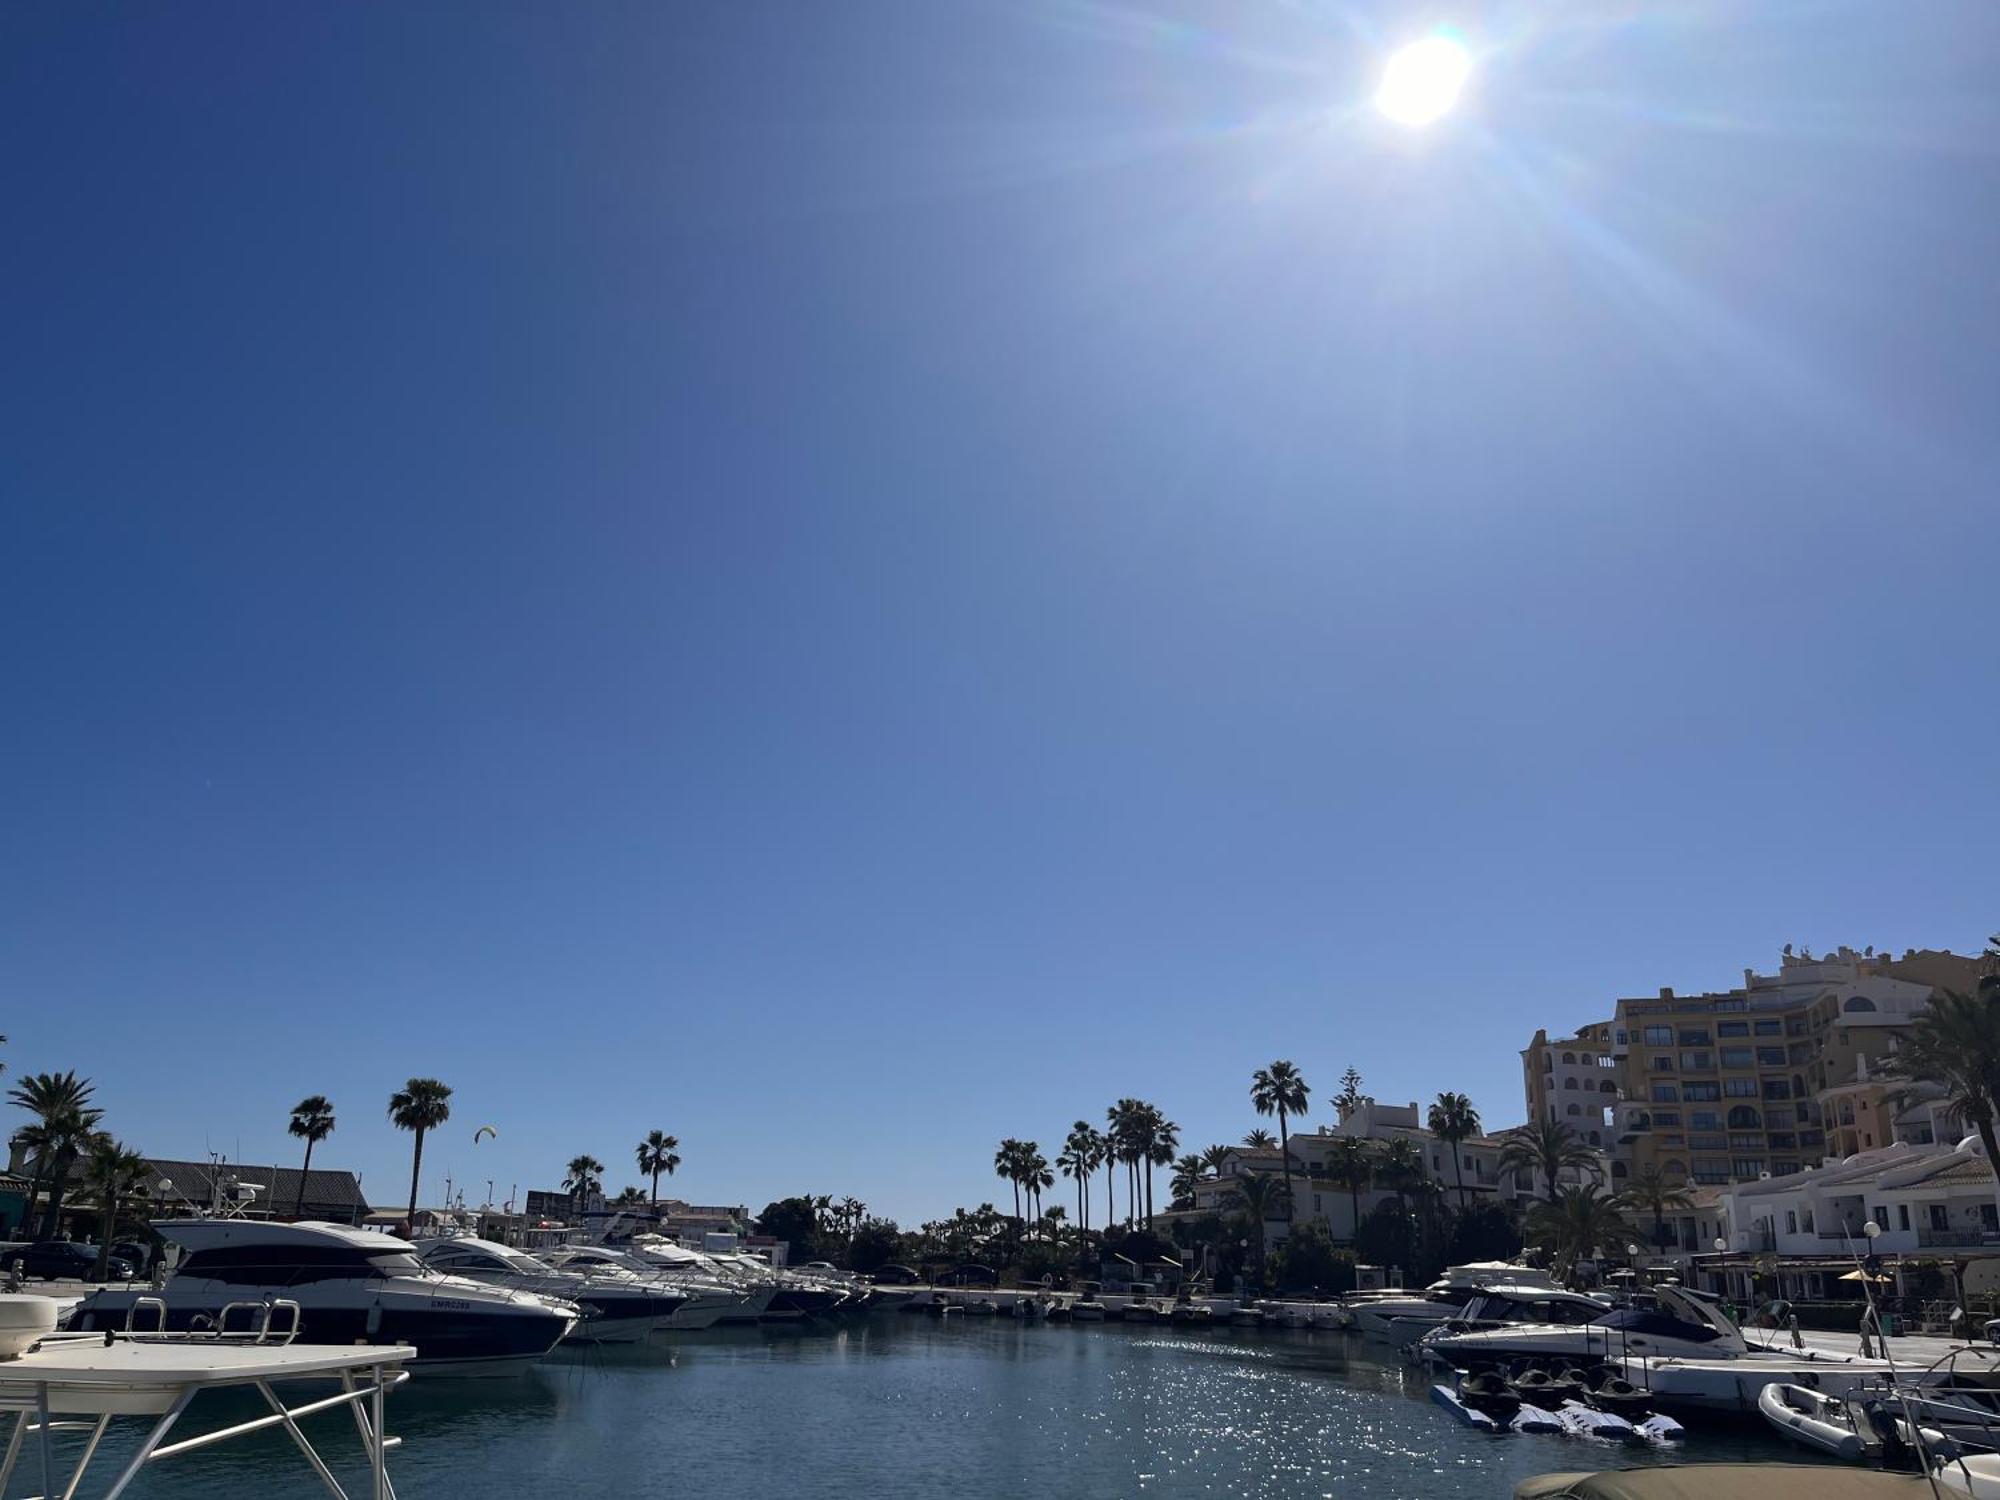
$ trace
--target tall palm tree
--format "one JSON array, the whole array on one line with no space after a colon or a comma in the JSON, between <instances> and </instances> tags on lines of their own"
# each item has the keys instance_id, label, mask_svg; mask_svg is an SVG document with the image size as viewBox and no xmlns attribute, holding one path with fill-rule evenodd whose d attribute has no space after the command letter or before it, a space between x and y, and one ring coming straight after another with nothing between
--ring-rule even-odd
<instances>
[{"instance_id":1,"label":"tall palm tree","mask_svg":"<svg viewBox=\"0 0 2000 1500\"><path fill-rule=\"evenodd\" d=\"M440 1127L449 1120L452 1088L437 1079L412 1077L403 1088L392 1094L388 1107L388 1116L395 1127L412 1132L414 1136L413 1163L407 1220L411 1233L415 1233L424 1137L429 1131Z\"/></svg>"},{"instance_id":2,"label":"tall palm tree","mask_svg":"<svg viewBox=\"0 0 2000 1500\"><path fill-rule=\"evenodd\" d=\"M1054 1184L1055 1178L1048 1162L1036 1142L1027 1142L1023 1162L1023 1179L1031 1199L1031 1210L1037 1219L1041 1218L1042 1193Z\"/></svg>"},{"instance_id":3,"label":"tall palm tree","mask_svg":"<svg viewBox=\"0 0 2000 1500\"><path fill-rule=\"evenodd\" d=\"M1133 1227L1138 1213L1138 1198L1137 1163L1140 1152L1138 1143L1141 1101L1124 1097L1107 1110L1107 1132L1113 1157L1125 1166L1127 1186L1127 1228Z\"/></svg>"},{"instance_id":4,"label":"tall palm tree","mask_svg":"<svg viewBox=\"0 0 2000 1500\"><path fill-rule=\"evenodd\" d=\"M1246 1133L1242 1141L1243 1146L1255 1150L1268 1149L1276 1145L1276 1140L1268 1131L1259 1126Z\"/></svg>"},{"instance_id":5,"label":"tall palm tree","mask_svg":"<svg viewBox=\"0 0 2000 1500\"><path fill-rule=\"evenodd\" d=\"M2000 1174L2000 1140L1996 1140L1996 1119L2000 1119L2000 986L1982 983L1975 996L1947 990L1934 994L1925 1010L1919 1014L1894 1056L1898 1073L1909 1080L1937 1084L1945 1090L1944 1105L1961 1124L1970 1123L1984 1144L1990 1169ZM2000 1180L1996 1181L1996 1197L2000 1199Z\"/></svg>"},{"instance_id":6,"label":"tall palm tree","mask_svg":"<svg viewBox=\"0 0 2000 1500\"><path fill-rule=\"evenodd\" d=\"M25 1133L36 1149L34 1178L46 1186L48 1194L39 1238L53 1238L56 1233L67 1182L78 1156L88 1148L103 1111L92 1107L93 1084L70 1071L62 1074L42 1073L22 1077L9 1091L8 1099L35 1117Z\"/></svg>"},{"instance_id":7,"label":"tall palm tree","mask_svg":"<svg viewBox=\"0 0 2000 1500\"><path fill-rule=\"evenodd\" d=\"M1150 1229L1154 1219L1153 1172L1154 1167L1171 1165L1179 1145L1179 1127L1154 1106L1149 1104L1144 1107L1141 1123L1141 1143L1145 1158L1146 1222Z\"/></svg>"},{"instance_id":8,"label":"tall palm tree","mask_svg":"<svg viewBox=\"0 0 2000 1500\"><path fill-rule=\"evenodd\" d=\"M150 1168L144 1157L106 1134L91 1137L85 1162L85 1181L100 1203L103 1219L96 1270L96 1278L101 1282L107 1277L111 1251L120 1215L133 1201L145 1195Z\"/></svg>"},{"instance_id":9,"label":"tall palm tree","mask_svg":"<svg viewBox=\"0 0 2000 1500\"><path fill-rule=\"evenodd\" d=\"M681 1163L677 1137L653 1128L636 1148L637 1169L651 1177L651 1206L657 1212L659 1178L663 1173L671 1178Z\"/></svg>"},{"instance_id":10,"label":"tall palm tree","mask_svg":"<svg viewBox=\"0 0 2000 1500\"><path fill-rule=\"evenodd\" d=\"M1466 1207L1466 1197L1459 1146L1466 1140L1477 1136L1481 1130L1481 1120L1468 1095L1448 1091L1439 1093L1429 1109L1427 1123L1430 1133L1451 1146L1455 1176L1461 1211Z\"/></svg>"},{"instance_id":11,"label":"tall palm tree","mask_svg":"<svg viewBox=\"0 0 2000 1500\"><path fill-rule=\"evenodd\" d=\"M1652 1243L1658 1248L1665 1244L1664 1218L1668 1210L1690 1207L1693 1200L1686 1188L1670 1182L1657 1164L1648 1164L1631 1178L1626 1188L1614 1200L1621 1209L1647 1213L1651 1216L1653 1228Z\"/></svg>"},{"instance_id":12,"label":"tall palm tree","mask_svg":"<svg viewBox=\"0 0 2000 1500\"><path fill-rule=\"evenodd\" d=\"M1193 1206L1197 1184L1206 1178L1205 1160L1199 1155L1188 1154L1181 1157L1172 1163L1174 1171L1170 1181L1170 1200L1172 1209L1182 1210Z\"/></svg>"},{"instance_id":13,"label":"tall palm tree","mask_svg":"<svg viewBox=\"0 0 2000 1500\"><path fill-rule=\"evenodd\" d=\"M1408 1198L1428 1183L1429 1174L1421 1149L1408 1136L1398 1136L1389 1141L1381 1150L1376 1165L1376 1176L1381 1183L1396 1195L1399 1216L1408 1216Z\"/></svg>"},{"instance_id":14,"label":"tall palm tree","mask_svg":"<svg viewBox=\"0 0 2000 1500\"><path fill-rule=\"evenodd\" d=\"M1236 1149L1222 1144L1211 1144L1200 1153L1204 1168L1212 1175L1219 1177Z\"/></svg>"},{"instance_id":15,"label":"tall palm tree","mask_svg":"<svg viewBox=\"0 0 2000 1500\"><path fill-rule=\"evenodd\" d=\"M1021 1194L1024 1172L1024 1143L1015 1138L1006 1138L1001 1141L995 1154L993 1163L995 1175L1009 1182L1013 1190L1014 1200L1014 1216L1018 1221L1022 1216Z\"/></svg>"},{"instance_id":16,"label":"tall palm tree","mask_svg":"<svg viewBox=\"0 0 2000 1500\"><path fill-rule=\"evenodd\" d=\"M1263 1282L1266 1257L1266 1223L1280 1213L1290 1220L1290 1186L1271 1174L1254 1172L1235 1178L1232 1185L1243 1206L1243 1212L1255 1229L1256 1262L1259 1282Z\"/></svg>"},{"instance_id":17,"label":"tall palm tree","mask_svg":"<svg viewBox=\"0 0 2000 1500\"><path fill-rule=\"evenodd\" d=\"M1281 1060L1255 1072L1250 1093L1253 1105L1260 1115L1276 1115L1279 1123L1282 1164L1286 1183L1288 1221L1292 1210L1291 1167L1288 1139L1288 1117L1307 1112L1310 1087L1293 1062Z\"/></svg>"},{"instance_id":18,"label":"tall palm tree","mask_svg":"<svg viewBox=\"0 0 2000 1500\"><path fill-rule=\"evenodd\" d=\"M1599 1247L1621 1242L1632 1233L1614 1198L1602 1194L1595 1182L1577 1186L1562 1186L1550 1201L1533 1204L1525 1218L1525 1226L1529 1241L1549 1249L1565 1280L1573 1273L1577 1261L1589 1257Z\"/></svg>"},{"instance_id":19,"label":"tall palm tree","mask_svg":"<svg viewBox=\"0 0 2000 1500\"><path fill-rule=\"evenodd\" d=\"M1542 1118L1510 1133L1499 1157L1500 1168L1528 1181L1531 1188L1538 1174L1546 1181L1548 1202L1555 1202L1559 1178L1564 1170L1594 1166L1596 1158L1563 1123Z\"/></svg>"},{"instance_id":20,"label":"tall palm tree","mask_svg":"<svg viewBox=\"0 0 2000 1500\"><path fill-rule=\"evenodd\" d=\"M1075 1180L1077 1185L1079 1233L1087 1232L1089 1225L1087 1179L1095 1169L1095 1132L1087 1121L1077 1120L1071 1127L1056 1161L1057 1168Z\"/></svg>"},{"instance_id":21,"label":"tall palm tree","mask_svg":"<svg viewBox=\"0 0 2000 1500\"><path fill-rule=\"evenodd\" d=\"M336 1122L333 1104L324 1096L315 1095L307 1097L294 1106L287 1129L289 1134L305 1141L305 1150L294 1207L294 1218L300 1217L314 1146L334 1132Z\"/></svg>"},{"instance_id":22,"label":"tall palm tree","mask_svg":"<svg viewBox=\"0 0 2000 1500\"><path fill-rule=\"evenodd\" d=\"M1373 1183L1375 1171L1374 1151L1365 1139L1358 1137L1339 1137L1333 1142L1328 1159L1328 1173L1334 1183L1347 1189L1350 1196L1352 1229L1357 1232L1360 1224L1359 1195Z\"/></svg>"},{"instance_id":23,"label":"tall palm tree","mask_svg":"<svg viewBox=\"0 0 2000 1500\"><path fill-rule=\"evenodd\" d=\"M1113 1157L1113 1146L1108 1134L1093 1128L1091 1132L1093 1172L1101 1167L1105 1173L1106 1213L1104 1226L1107 1231L1116 1221L1114 1192L1115 1176L1111 1168Z\"/></svg>"},{"instance_id":24,"label":"tall palm tree","mask_svg":"<svg viewBox=\"0 0 2000 1500\"><path fill-rule=\"evenodd\" d=\"M586 1152L571 1158L566 1167L566 1175L561 1186L572 1195L573 1210L579 1218L582 1214L584 1202L593 1191L601 1191L605 1165Z\"/></svg>"}]
</instances>

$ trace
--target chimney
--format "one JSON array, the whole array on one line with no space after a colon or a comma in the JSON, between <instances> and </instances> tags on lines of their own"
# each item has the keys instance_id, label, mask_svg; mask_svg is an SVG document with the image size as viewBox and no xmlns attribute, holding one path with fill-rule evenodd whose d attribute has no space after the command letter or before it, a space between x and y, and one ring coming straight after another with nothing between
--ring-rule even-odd
<instances>
[{"instance_id":1,"label":"chimney","mask_svg":"<svg viewBox=\"0 0 2000 1500\"><path fill-rule=\"evenodd\" d=\"M1659 999L1669 1001L1674 998L1674 993L1672 987L1661 987L1659 991Z\"/></svg>"}]
</instances>

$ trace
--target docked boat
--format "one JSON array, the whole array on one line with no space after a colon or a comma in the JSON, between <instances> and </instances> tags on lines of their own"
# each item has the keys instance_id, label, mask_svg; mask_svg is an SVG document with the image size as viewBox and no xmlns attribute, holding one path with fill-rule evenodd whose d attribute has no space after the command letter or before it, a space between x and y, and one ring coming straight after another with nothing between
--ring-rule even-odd
<instances>
[{"instance_id":1,"label":"docked boat","mask_svg":"<svg viewBox=\"0 0 2000 1500\"><path fill-rule=\"evenodd\" d=\"M1501 1364L1530 1360L1590 1364L1634 1358L1738 1358L1753 1352L1739 1328L1719 1306L1680 1287L1663 1286L1652 1289L1643 1299L1615 1308L1577 1294L1505 1286L1490 1288L1469 1304L1460 1325L1443 1325L1425 1336L1422 1347L1456 1365Z\"/></svg>"},{"instance_id":2,"label":"docked boat","mask_svg":"<svg viewBox=\"0 0 2000 1500\"><path fill-rule=\"evenodd\" d=\"M661 1282L647 1280L623 1267L580 1262L576 1268L554 1267L519 1249L469 1236L426 1239L416 1243L418 1259L439 1272L576 1303L582 1314L568 1341L580 1343L637 1343L664 1325L689 1301L689 1294Z\"/></svg>"},{"instance_id":3,"label":"docked boat","mask_svg":"<svg viewBox=\"0 0 2000 1500\"><path fill-rule=\"evenodd\" d=\"M1107 1305L1092 1294L1084 1294L1069 1305L1069 1315L1073 1322L1101 1322L1106 1320L1108 1311Z\"/></svg>"},{"instance_id":4,"label":"docked boat","mask_svg":"<svg viewBox=\"0 0 2000 1500\"><path fill-rule=\"evenodd\" d=\"M1868 1445L1867 1435L1857 1428L1854 1415L1843 1399L1825 1392L1775 1381L1763 1386L1757 1397L1758 1412L1778 1434L1793 1443L1847 1462L1860 1462Z\"/></svg>"},{"instance_id":5,"label":"docked boat","mask_svg":"<svg viewBox=\"0 0 2000 1500\"><path fill-rule=\"evenodd\" d=\"M1130 1323L1148 1324L1163 1320L1164 1314L1162 1307L1143 1297L1134 1297L1123 1309L1122 1316L1124 1321Z\"/></svg>"},{"instance_id":6,"label":"docked boat","mask_svg":"<svg viewBox=\"0 0 2000 1500\"><path fill-rule=\"evenodd\" d=\"M161 1290L127 1285L101 1289L85 1297L69 1318L69 1328L80 1331L239 1332L257 1327L269 1331L287 1322L298 1342L323 1345L412 1345L418 1353L410 1368L433 1373L500 1374L519 1369L550 1352L579 1323L581 1311L573 1302L443 1274L421 1262L408 1241L327 1222L282 1223L233 1219L158 1221L153 1229L186 1253Z\"/></svg>"},{"instance_id":7,"label":"docked boat","mask_svg":"<svg viewBox=\"0 0 2000 1500\"><path fill-rule=\"evenodd\" d=\"M1490 1286L1501 1285L1559 1290L1544 1271L1489 1261L1448 1267L1442 1276L1419 1293L1364 1294L1344 1304L1355 1328L1364 1334L1399 1345L1410 1343L1436 1326L1466 1316L1469 1304Z\"/></svg>"},{"instance_id":8,"label":"docked boat","mask_svg":"<svg viewBox=\"0 0 2000 1500\"><path fill-rule=\"evenodd\" d=\"M773 1286L747 1284L732 1274L710 1270L695 1257L686 1261L605 1246L572 1244L547 1252L539 1258L558 1269L580 1271L591 1274L621 1270L668 1288L686 1299L655 1331L668 1332L699 1331L721 1323L758 1321L774 1294Z\"/></svg>"}]
</instances>

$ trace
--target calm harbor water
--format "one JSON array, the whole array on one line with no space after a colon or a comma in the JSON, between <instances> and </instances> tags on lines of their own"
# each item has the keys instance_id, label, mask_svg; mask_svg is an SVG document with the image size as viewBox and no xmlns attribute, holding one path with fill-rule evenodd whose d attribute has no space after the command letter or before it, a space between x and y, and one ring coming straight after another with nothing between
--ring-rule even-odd
<instances>
[{"instance_id":1,"label":"calm harbor water","mask_svg":"<svg viewBox=\"0 0 2000 1500\"><path fill-rule=\"evenodd\" d=\"M693 1336L632 1351L578 1352L504 1381L413 1380L390 1400L390 1431L406 1438L391 1467L402 1500L549 1495L809 1494L825 1497L1096 1495L1295 1497L1505 1497L1518 1478L1545 1471L1670 1461L1801 1460L1752 1428L1693 1430L1683 1455L1551 1437L1481 1435L1459 1425L1427 1400L1428 1381L1355 1338L1329 1334L951 1323L904 1317L826 1332L775 1329ZM159 1463L132 1493L153 1500L213 1500L321 1493L282 1435L263 1436ZM330 1453L349 1457L353 1438L315 1420Z\"/></svg>"}]
</instances>

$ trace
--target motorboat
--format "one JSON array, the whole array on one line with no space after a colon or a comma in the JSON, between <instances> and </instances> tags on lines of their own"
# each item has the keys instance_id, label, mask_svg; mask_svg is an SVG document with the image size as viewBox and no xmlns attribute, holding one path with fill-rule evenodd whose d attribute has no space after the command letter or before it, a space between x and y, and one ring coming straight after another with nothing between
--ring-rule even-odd
<instances>
[{"instance_id":1,"label":"motorboat","mask_svg":"<svg viewBox=\"0 0 2000 1500\"><path fill-rule=\"evenodd\" d=\"M690 1294L658 1281L650 1281L623 1267L580 1262L572 1267L554 1267L521 1250L469 1235L418 1240L417 1255L425 1264L445 1274L531 1292L576 1303L583 1315L568 1340L581 1343L637 1343L665 1324L690 1300Z\"/></svg>"},{"instance_id":2,"label":"motorboat","mask_svg":"<svg viewBox=\"0 0 2000 1500\"><path fill-rule=\"evenodd\" d=\"M655 1329L659 1332L699 1331L721 1323L758 1321L772 1294L771 1287L752 1287L736 1279L706 1273L694 1264L684 1265L624 1249L593 1245L568 1245L544 1253L540 1258L557 1269L579 1271L589 1274L622 1271L668 1288L687 1299Z\"/></svg>"},{"instance_id":3,"label":"motorboat","mask_svg":"<svg viewBox=\"0 0 2000 1500\"><path fill-rule=\"evenodd\" d=\"M1615 1308L1580 1294L1509 1285L1489 1288L1469 1304L1462 1319L1429 1332L1421 1342L1425 1350L1461 1367L1538 1360L1589 1364L1629 1358L1738 1358L1753 1352L1738 1326L1719 1306L1680 1287L1660 1286L1627 1305Z\"/></svg>"},{"instance_id":4,"label":"motorboat","mask_svg":"<svg viewBox=\"0 0 2000 1500\"><path fill-rule=\"evenodd\" d=\"M1410 1343L1438 1325L1465 1316L1470 1302L1494 1284L1559 1290L1543 1270L1490 1261L1452 1266L1420 1293L1368 1294L1344 1304L1355 1328L1366 1335L1401 1345Z\"/></svg>"},{"instance_id":5,"label":"motorboat","mask_svg":"<svg viewBox=\"0 0 2000 1500\"><path fill-rule=\"evenodd\" d=\"M194 1448L220 1444L283 1423L306 1464L330 1485L328 1465L319 1450L348 1425L301 1424L300 1418L346 1406L351 1412L373 1496L391 1495L386 1456L401 1440L386 1436L384 1395L405 1380L418 1350L403 1344L331 1345L299 1343L288 1335L236 1338L192 1334L139 1336L55 1332L52 1298L0 1295L0 1413L12 1414L11 1432L0 1457L0 1494L9 1491L22 1458L38 1469L44 1494L123 1494L152 1463ZM271 1413L252 1417L239 1405L230 1424L190 1435L184 1414L210 1391L260 1394ZM103 1442L114 1421L123 1418L151 1419L132 1441ZM50 1434L67 1427L90 1434L81 1444L53 1444ZM100 1457L114 1470L107 1488L97 1484L91 1466ZM302 1475L282 1485L287 1493L304 1492ZM182 1441L163 1442L178 1425ZM289 1394L304 1386L308 1400Z\"/></svg>"},{"instance_id":6,"label":"motorboat","mask_svg":"<svg viewBox=\"0 0 2000 1500\"><path fill-rule=\"evenodd\" d=\"M387 1344L414 1346L412 1369L432 1373L499 1374L518 1369L544 1356L578 1324L582 1310L568 1300L446 1275L420 1261L408 1241L333 1223L208 1218L156 1222L153 1229L185 1254L161 1288L118 1286L86 1295L68 1320L72 1330L231 1333L287 1327L299 1342L330 1345Z\"/></svg>"}]
</instances>

